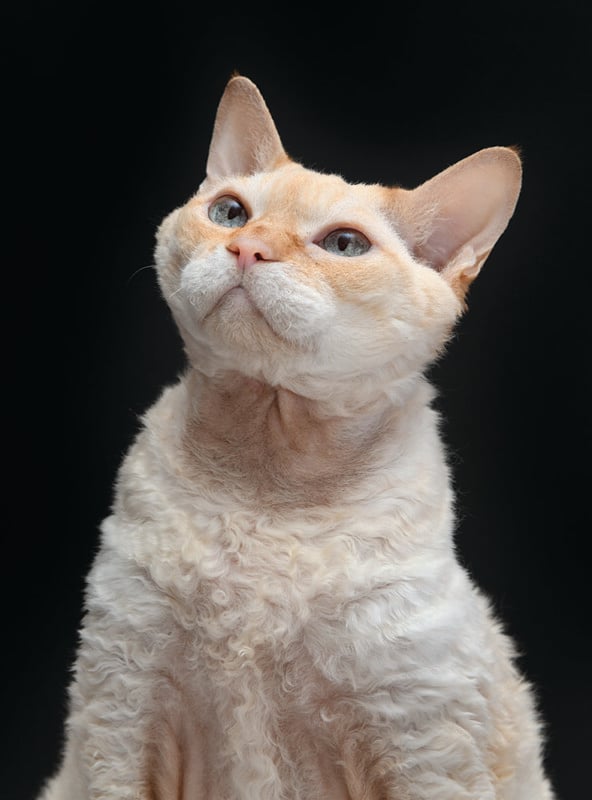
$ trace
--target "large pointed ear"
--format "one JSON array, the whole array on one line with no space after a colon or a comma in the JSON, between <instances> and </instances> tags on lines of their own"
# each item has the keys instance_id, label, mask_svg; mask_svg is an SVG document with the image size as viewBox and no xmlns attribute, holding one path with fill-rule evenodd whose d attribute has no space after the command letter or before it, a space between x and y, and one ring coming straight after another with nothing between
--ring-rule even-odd
<instances>
[{"instance_id":1,"label":"large pointed ear","mask_svg":"<svg viewBox=\"0 0 592 800\"><path fill-rule=\"evenodd\" d=\"M272 168L288 158L285 153L271 115L257 87L248 79L242 76L235 76L229 81L219 104L215 121L207 165L207 178L216 178L237 175L249 175Z\"/></svg>"},{"instance_id":2,"label":"large pointed ear","mask_svg":"<svg viewBox=\"0 0 592 800\"><path fill-rule=\"evenodd\" d=\"M464 299L469 285L477 276L481 267L512 216L521 187L521 162L515 150L503 147L491 147L480 151L460 161L413 190L393 190L393 207L397 226L415 256L437 270L450 284L459 298Z\"/></svg>"}]
</instances>

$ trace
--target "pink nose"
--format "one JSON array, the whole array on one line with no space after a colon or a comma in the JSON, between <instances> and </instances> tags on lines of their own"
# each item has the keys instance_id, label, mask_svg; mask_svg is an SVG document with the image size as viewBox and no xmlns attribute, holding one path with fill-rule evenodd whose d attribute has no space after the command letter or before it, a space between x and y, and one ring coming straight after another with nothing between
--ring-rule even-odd
<instances>
[{"instance_id":1,"label":"pink nose","mask_svg":"<svg viewBox=\"0 0 592 800\"><path fill-rule=\"evenodd\" d=\"M237 255L238 267L242 270L250 267L258 261L265 261L274 260L271 248L259 238L246 236L237 236L227 247L228 250Z\"/></svg>"}]
</instances>

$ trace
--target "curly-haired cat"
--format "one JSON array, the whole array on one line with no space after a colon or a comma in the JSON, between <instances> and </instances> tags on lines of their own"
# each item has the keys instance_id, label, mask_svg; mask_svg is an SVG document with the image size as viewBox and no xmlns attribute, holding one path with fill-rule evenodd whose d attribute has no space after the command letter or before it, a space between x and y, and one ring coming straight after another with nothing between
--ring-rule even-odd
<instances>
[{"instance_id":1,"label":"curly-haired cat","mask_svg":"<svg viewBox=\"0 0 592 800\"><path fill-rule=\"evenodd\" d=\"M101 547L89 577L61 769L41 793L43 800L549 800L553 794L541 767L542 738L531 690L513 664L513 649L485 600L455 558L453 494L430 387L422 374L443 348L465 303L467 290L513 213L521 182L520 159L504 146L480 150L413 190L347 183L340 177L306 169L286 155L265 102L251 81L238 75L229 81L216 116L205 179L196 195L161 223L156 250L157 278L184 341L188 365L184 375L145 415L142 429L120 469L112 513L103 523Z\"/></svg>"}]
</instances>

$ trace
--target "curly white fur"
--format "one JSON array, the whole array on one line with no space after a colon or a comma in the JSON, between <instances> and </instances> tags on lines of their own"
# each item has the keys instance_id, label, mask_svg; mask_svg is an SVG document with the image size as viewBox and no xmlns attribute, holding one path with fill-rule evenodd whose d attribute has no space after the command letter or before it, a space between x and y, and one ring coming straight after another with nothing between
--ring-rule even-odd
<instances>
[{"instance_id":1,"label":"curly white fur","mask_svg":"<svg viewBox=\"0 0 592 800\"><path fill-rule=\"evenodd\" d=\"M475 274L505 224L481 208L473 231L465 216L462 234L471 244L459 250L439 228L433 252L453 251L442 274L423 262L429 254L429 234L423 228L421 262L386 217L384 189L348 186L335 176L319 176L281 159L277 137L251 83L238 77L221 103L209 169L232 160L227 126L237 125L236 103L246 103L252 125L263 125L255 159L271 158L274 170L231 179L230 188L251 207L253 223L243 229L277 249L277 258L246 275L237 272L228 230L214 231L204 210L213 195L229 191L228 177L210 176L196 198L162 224L157 252L159 278L184 338L190 363L186 374L145 416L143 428L121 467L112 513L103 524L100 550L88 579L85 616L73 681L63 764L39 800L493 800L552 800L552 791L542 772L540 727L531 692L514 665L513 649L483 598L455 557L453 495L430 388L420 373L442 345L459 310L468 272ZM375 243L367 276L311 246L331 215L356 219ZM513 156L495 148L452 173L452 183L480 171L491 185L498 173L511 174ZM394 194L391 203L404 231L406 214L421 216L417 195ZM438 178L423 202L431 209L448 200ZM300 244L289 250L288 232L299 231ZM278 217L278 198L293 197Z\"/></svg>"}]
</instances>

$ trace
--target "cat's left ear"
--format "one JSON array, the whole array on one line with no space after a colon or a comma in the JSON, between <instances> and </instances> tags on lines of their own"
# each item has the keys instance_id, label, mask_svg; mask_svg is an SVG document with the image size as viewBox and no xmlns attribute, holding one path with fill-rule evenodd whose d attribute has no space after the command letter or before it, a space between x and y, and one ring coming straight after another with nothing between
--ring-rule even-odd
<instances>
[{"instance_id":1,"label":"cat's left ear","mask_svg":"<svg viewBox=\"0 0 592 800\"><path fill-rule=\"evenodd\" d=\"M210 147L206 170L208 178L217 178L238 175L249 175L274 168L288 158L284 150L274 122L262 96L256 86L246 77L238 75L232 78L227 85L218 107Z\"/></svg>"},{"instance_id":2,"label":"cat's left ear","mask_svg":"<svg viewBox=\"0 0 592 800\"><path fill-rule=\"evenodd\" d=\"M392 209L395 215L395 223L414 255L437 270L450 285L460 299L464 300L467 290L511 218L520 192L522 172L520 158L514 150L504 147L492 147L480 151L455 164L413 190L394 189Z\"/></svg>"}]
</instances>

